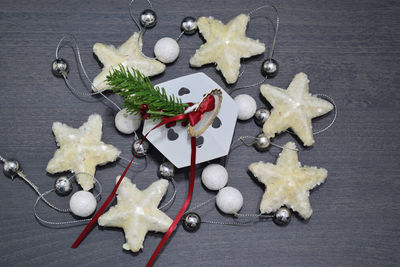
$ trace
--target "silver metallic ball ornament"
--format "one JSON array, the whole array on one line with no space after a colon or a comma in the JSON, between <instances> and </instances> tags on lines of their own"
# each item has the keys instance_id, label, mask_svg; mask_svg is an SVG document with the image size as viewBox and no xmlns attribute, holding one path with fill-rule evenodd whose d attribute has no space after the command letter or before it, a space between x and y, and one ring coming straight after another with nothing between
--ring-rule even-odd
<instances>
[{"instance_id":1,"label":"silver metallic ball ornament","mask_svg":"<svg viewBox=\"0 0 400 267\"><path fill-rule=\"evenodd\" d=\"M13 179L16 175L17 176L19 171L21 171L20 165L18 161L16 160L11 159L5 161L3 167L3 171L4 175L8 177Z\"/></svg>"},{"instance_id":2,"label":"silver metallic ball ornament","mask_svg":"<svg viewBox=\"0 0 400 267\"><path fill-rule=\"evenodd\" d=\"M280 226L284 226L288 224L290 222L292 213L291 210L285 207L280 207L275 213L273 219L274 223Z\"/></svg>"},{"instance_id":3,"label":"silver metallic ball ornament","mask_svg":"<svg viewBox=\"0 0 400 267\"><path fill-rule=\"evenodd\" d=\"M190 35L194 34L197 30L198 28L197 23L195 18L193 17L188 16L183 19L181 23L181 29L185 34Z\"/></svg>"},{"instance_id":4,"label":"silver metallic ball ornament","mask_svg":"<svg viewBox=\"0 0 400 267\"><path fill-rule=\"evenodd\" d=\"M270 116L270 114L269 110L264 108L257 109L254 115L254 119L257 125L261 126L267 121Z\"/></svg>"},{"instance_id":5,"label":"silver metallic ball ornament","mask_svg":"<svg viewBox=\"0 0 400 267\"><path fill-rule=\"evenodd\" d=\"M174 165L168 161L161 164L160 163L159 169L159 173L161 177L166 178L170 178L174 176Z\"/></svg>"},{"instance_id":6,"label":"silver metallic ball ornament","mask_svg":"<svg viewBox=\"0 0 400 267\"><path fill-rule=\"evenodd\" d=\"M270 144L269 138L263 133L261 133L256 136L256 137L254 145L258 151L263 151L267 150Z\"/></svg>"},{"instance_id":7,"label":"silver metallic ball ornament","mask_svg":"<svg viewBox=\"0 0 400 267\"><path fill-rule=\"evenodd\" d=\"M182 224L184 229L189 232L194 232L198 230L200 228L201 220L199 215L195 213L188 213L188 214L184 216L183 220L183 224Z\"/></svg>"},{"instance_id":8,"label":"silver metallic ball ornament","mask_svg":"<svg viewBox=\"0 0 400 267\"><path fill-rule=\"evenodd\" d=\"M52 64L52 73L57 77L61 77L66 76L69 71L69 69L68 62L65 60L61 58L57 58L59 59L55 59Z\"/></svg>"},{"instance_id":9,"label":"silver metallic ball ornament","mask_svg":"<svg viewBox=\"0 0 400 267\"><path fill-rule=\"evenodd\" d=\"M146 9L140 14L139 19L141 25L146 28L151 28L155 26L157 22L157 16L155 12L151 9Z\"/></svg>"},{"instance_id":10,"label":"silver metallic ball ornament","mask_svg":"<svg viewBox=\"0 0 400 267\"><path fill-rule=\"evenodd\" d=\"M66 177L59 177L55 182L55 191L58 195L65 196L69 194L72 190L72 184L70 180Z\"/></svg>"},{"instance_id":11,"label":"silver metallic ball ornament","mask_svg":"<svg viewBox=\"0 0 400 267\"><path fill-rule=\"evenodd\" d=\"M272 77L276 76L278 72L279 66L278 62L276 60L272 59L266 59L262 64L261 68L261 72L263 76Z\"/></svg>"},{"instance_id":12,"label":"silver metallic ball ornament","mask_svg":"<svg viewBox=\"0 0 400 267\"><path fill-rule=\"evenodd\" d=\"M136 156L139 157L145 157L147 153L149 147L149 143L145 140L141 145L141 139L135 139L134 143L133 141L132 149L133 153L136 153Z\"/></svg>"}]
</instances>

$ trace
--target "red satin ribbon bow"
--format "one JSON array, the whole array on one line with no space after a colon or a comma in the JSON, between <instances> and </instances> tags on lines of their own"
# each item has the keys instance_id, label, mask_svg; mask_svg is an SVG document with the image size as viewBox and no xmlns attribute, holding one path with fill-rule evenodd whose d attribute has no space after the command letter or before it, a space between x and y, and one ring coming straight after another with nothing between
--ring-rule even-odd
<instances>
[{"instance_id":1,"label":"red satin ribbon bow","mask_svg":"<svg viewBox=\"0 0 400 267\"><path fill-rule=\"evenodd\" d=\"M191 139L191 159L190 174L188 194L184 203L171 225L151 257L146 266L152 266L162 248L174 230L189 205L193 193L195 173L196 151L196 138L192 136ZM162 121L154 127L142 138L141 143L142 144L148 135L154 130L166 124L182 120L188 119L191 126L196 125L201 119L204 113L214 110L215 104L215 99L213 95L209 95L201 102L196 110L189 113L162 119ZM75 241L71 248L77 248L93 227L99 218L111 202L114 197L119 186L126 174L136 156L135 152L133 156L117 183L110 194L88 224Z\"/></svg>"}]
</instances>

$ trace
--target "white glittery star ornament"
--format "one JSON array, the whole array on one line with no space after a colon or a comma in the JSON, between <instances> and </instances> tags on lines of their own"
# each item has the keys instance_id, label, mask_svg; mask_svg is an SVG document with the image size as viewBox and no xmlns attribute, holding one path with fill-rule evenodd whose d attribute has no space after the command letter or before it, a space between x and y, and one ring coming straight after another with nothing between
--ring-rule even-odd
<instances>
[{"instance_id":1,"label":"white glittery star ornament","mask_svg":"<svg viewBox=\"0 0 400 267\"><path fill-rule=\"evenodd\" d=\"M322 183L326 180L328 172L323 168L312 167L304 166L303 168L298 160L298 156L296 150L296 145L292 142L288 142L283 148L283 150L280 154L276 164L260 162L252 163L248 168L258 180L266 186L266 190L262 198L260 209L261 213L271 213L276 211L282 206L286 206L299 213L305 219L310 218L312 211L309 200L309 191Z\"/></svg>"},{"instance_id":2,"label":"white glittery star ornament","mask_svg":"<svg viewBox=\"0 0 400 267\"><path fill-rule=\"evenodd\" d=\"M116 148L101 141L102 131L102 119L100 115L96 114L92 114L89 118L87 122L82 125L79 129L72 128L65 124L58 122L54 122L52 127L59 149L57 149L53 157L48 163L46 171L52 174L69 170L78 174L76 176L77 181L86 192L92 188L95 182L93 176L94 176L97 165L102 165L116 160L121 151Z\"/></svg>"},{"instance_id":3,"label":"white glittery star ornament","mask_svg":"<svg viewBox=\"0 0 400 267\"><path fill-rule=\"evenodd\" d=\"M257 40L252 39L245 36L247 25L249 20L249 16L244 14L240 14L225 25L220 21L216 20L211 17L200 17L197 22L199 31L206 40L206 43L202 45L190 59L190 66L199 67L206 64L215 62L217 66L216 68L221 71L227 83L231 84L236 82L239 76L240 62L240 58L248 58L255 55L262 54L265 50L265 45Z\"/></svg>"},{"instance_id":4,"label":"white glittery star ornament","mask_svg":"<svg viewBox=\"0 0 400 267\"><path fill-rule=\"evenodd\" d=\"M272 138L276 134L291 128L303 142L305 146L311 146L314 142L311 121L314 118L325 114L333 109L333 105L327 101L312 95L309 92L309 81L306 74L302 73L298 73L291 82L287 90L276 87L266 84L262 85L260 90L262 94L273 107L270 117L263 125L263 132L268 138Z\"/></svg>"},{"instance_id":5,"label":"white glittery star ornament","mask_svg":"<svg viewBox=\"0 0 400 267\"><path fill-rule=\"evenodd\" d=\"M125 250L130 250L137 253L143 246L143 242L148 231L165 232L168 230L173 221L167 215L157 208L168 187L168 181L164 179L160 179L152 184L146 189L142 191L138 189L135 184L133 184L129 178L125 177L122 181L117 191L117 205L110 208L107 212L100 216L98 222L100 226L117 227L124 229L126 243L122 245ZM118 182L120 177L116 177Z\"/></svg>"},{"instance_id":6,"label":"white glittery star ornament","mask_svg":"<svg viewBox=\"0 0 400 267\"><path fill-rule=\"evenodd\" d=\"M106 78L113 69L118 67L120 64L126 67L138 69L143 74L147 76L153 76L164 72L165 68L164 64L154 59L146 57L142 53L142 38L138 43L139 33L134 33L129 39L118 48L116 48L112 45L107 45L100 43L96 43L93 47L93 51L104 66L100 74L97 75L93 81L92 91L98 91L108 89L108 86L106 82Z\"/></svg>"}]
</instances>

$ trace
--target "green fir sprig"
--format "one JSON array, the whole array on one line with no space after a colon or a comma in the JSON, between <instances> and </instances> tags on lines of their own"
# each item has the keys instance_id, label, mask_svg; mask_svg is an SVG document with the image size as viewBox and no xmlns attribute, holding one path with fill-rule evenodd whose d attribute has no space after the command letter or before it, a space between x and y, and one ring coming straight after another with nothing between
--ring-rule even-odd
<instances>
[{"instance_id":1,"label":"green fir sprig","mask_svg":"<svg viewBox=\"0 0 400 267\"><path fill-rule=\"evenodd\" d=\"M159 119L166 116L170 117L182 114L189 105L185 103L183 103L181 99L171 95L168 96L164 88L154 87L149 78L134 68L130 69L120 64L118 69L114 69L106 78L108 84L114 92L118 94L123 98L124 102L123 106L126 107L129 113L139 114L144 118Z\"/></svg>"}]
</instances>

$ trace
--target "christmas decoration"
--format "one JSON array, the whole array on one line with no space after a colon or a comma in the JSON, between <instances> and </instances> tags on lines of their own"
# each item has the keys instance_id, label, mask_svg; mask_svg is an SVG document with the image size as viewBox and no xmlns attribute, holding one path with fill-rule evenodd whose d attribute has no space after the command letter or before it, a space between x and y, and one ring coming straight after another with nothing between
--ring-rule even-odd
<instances>
[{"instance_id":1,"label":"christmas decoration","mask_svg":"<svg viewBox=\"0 0 400 267\"><path fill-rule=\"evenodd\" d=\"M281 206L285 205L300 214L305 219L311 218L312 210L308 198L309 194L309 190L324 182L328 174L326 169L306 166L302 167L298 159L296 150L296 146L293 142L289 142L283 147L276 164L260 162L250 164L249 169L258 180L266 186L266 190L261 202L260 207L261 213L270 213L278 210Z\"/></svg>"},{"instance_id":2,"label":"christmas decoration","mask_svg":"<svg viewBox=\"0 0 400 267\"><path fill-rule=\"evenodd\" d=\"M218 164L209 164L203 171L201 177L202 182L205 187L210 190L219 190L223 188L227 184L228 180L228 173L224 167Z\"/></svg>"},{"instance_id":3,"label":"christmas decoration","mask_svg":"<svg viewBox=\"0 0 400 267\"><path fill-rule=\"evenodd\" d=\"M96 166L105 164L116 160L121 151L111 145L108 145L101 141L102 131L102 120L99 114L93 114L89 116L89 120L78 129L72 128L65 124L58 122L53 122L53 132L55 136L58 147L53 157L48 163L46 171L53 174L70 170L71 171L77 173L77 181L86 192L92 188L93 188L94 180L93 178ZM87 173L91 175L81 174L83 173Z\"/></svg>"},{"instance_id":4,"label":"christmas decoration","mask_svg":"<svg viewBox=\"0 0 400 267\"><path fill-rule=\"evenodd\" d=\"M124 228L126 242L122 247L126 250L131 250L133 253L139 251L143 246L144 239L148 231L166 232L171 225L172 221L169 217L157 208L159 203L166 192L168 187L168 181L164 179L160 179L152 184L142 192L132 183L130 179L125 177L122 181L117 191L117 205L111 208L105 213L99 217L98 222L101 226ZM121 178L117 177L117 181Z\"/></svg>"},{"instance_id":5,"label":"christmas decoration","mask_svg":"<svg viewBox=\"0 0 400 267\"><path fill-rule=\"evenodd\" d=\"M139 33L134 33L127 41L118 48L113 47L115 46L96 43L93 47L93 51L104 66L100 74L95 77L92 88L93 91L99 91L109 89L106 78L111 72L121 64L122 65L130 68L134 68L138 70L146 76L153 76L162 73L165 69L165 65L154 59L146 57L142 53L142 40Z\"/></svg>"},{"instance_id":6,"label":"christmas decoration","mask_svg":"<svg viewBox=\"0 0 400 267\"><path fill-rule=\"evenodd\" d=\"M231 187L225 187L220 190L219 191L216 197L216 204L219 209L223 212L227 214L234 214L238 212L242 208L243 204L243 197L239 190L235 188Z\"/></svg>"},{"instance_id":7,"label":"christmas decoration","mask_svg":"<svg viewBox=\"0 0 400 267\"><path fill-rule=\"evenodd\" d=\"M176 40L173 39L169 37L164 37L157 41L154 47L154 53L157 59L162 62L166 64L174 62L178 57L180 52L180 48Z\"/></svg>"},{"instance_id":8,"label":"christmas decoration","mask_svg":"<svg viewBox=\"0 0 400 267\"><path fill-rule=\"evenodd\" d=\"M57 179L54 186L55 188L55 192L59 195L64 196L69 194L72 190L72 184L70 180L66 177L62 176Z\"/></svg>"},{"instance_id":9,"label":"christmas decoration","mask_svg":"<svg viewBox=\"0 0 400 267\"><path fill-rule=\"evenodd\" d=\"M262 85L260 90L262 94L273 107L273 109L269 118L264 124L263 129L264 134L269 138L273 138L276 134L291 128L303 142L305 146L311 146L314 142L311 123L311 119L325 114L333 109L333 105L327 101L311 95L309 92L309 81L306 74L300 73L294 77L287 90L276 87L266 84Z\"/></svg>"},{"instance_id":10,"label":"christmas decoration","mask_svg":"<svg viewBox=\"0 0 400 267\"><path fill-rule=\"evenodd\" d=\"M231 84L236 82L239 76L240 62L240 58L248 58L255 55L262 54L265 50L265 45L257 40L254 40L245 36L245 33L249 19L249 16L245 14L240 14L225 25L220 21L212 18L200 17L197 22L198 27L200 32L206 40L206 43L202 45L190 59L190 65L194 67L199 67L206 64L216 62L216 68L221 71L227 83Z\"/></svg>"},{"instance_id":11,"label":"christmas decoration","mask_svg":"<svg viewBox=\"0 0 400 267\"><path fill-rule=\"evenodd\" d=\"M87 217L92 214L95 210L97 205L97 202L93 194L89 192L85 191L77 191L77 192L73 194L71 198L69 203L71 212L75 215L78 216L83 217Z\"/></svg>"},{"instance_id":12,"label":"christmas decoration","mask_svg":"<svg viewBox=\"0 0 400 267\"><path fill-rule=\"evenodd\" d=\"M237 95L234 99L238 107L238 119L241 120L247 120L251 118L252 118L256 111L257 107L256 102L252 96L245 94L239 94L241 95Z\"/></svg>"},{"instance_id":13,"label":"christmas decoration","mask_svg":"<svg viewBox=\"0 0 400 267\"><path fill-rule=\"evenodd\" d=\"M138 130L141 124L141 121L139 116L135 114L129 114L126 108L124 108L117 113L115 117L115 126L119 132L120 132L124 134L131 134Z\"/></svg>"}]
</instances>

